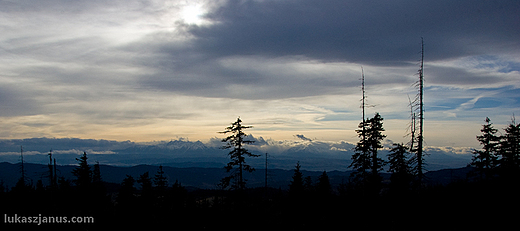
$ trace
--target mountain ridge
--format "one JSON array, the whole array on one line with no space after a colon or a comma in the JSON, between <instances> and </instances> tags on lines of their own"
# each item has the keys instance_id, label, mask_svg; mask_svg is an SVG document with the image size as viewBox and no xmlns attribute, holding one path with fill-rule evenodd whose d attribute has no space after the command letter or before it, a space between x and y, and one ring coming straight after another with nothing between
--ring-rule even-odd
<instances>
[{"instance_id":1,"label":"mountain ridge","mask_svg":"<svg viewBox=\"0 0 520 231\"><path fill-rule=\"evenodd\" d=\"M183 185L188 187L206 189L218 189L217 185L222 178L228 174L223 167L219 168L213 167L206 168L202 167L182 167L182 168L163 165L163 170L170 185L177 180ZM136 179L143 173L148 172L152 178L158 170L159 165L150 165L143 164L132 166L122 166L100 165L100 170L103 181L115 184L120 184L125 177L129 175ZM466 175L473 168L469 167L453 169L446 169L427 172L426 177L430 184L446 184L465 179ZM15 164L4 162L0 162L0 181L5 187L10 188L14 186L20 177L20 164ZM277 169L268 169L268 186L276 188L287 189L295 170ZM48 165L40 164L25 163L24 166L28 182L36 186L36 182L41 179L45 186L48 184L47 179L48 175ZM246 173L247 183L248 187L263 187L265 184L265 168L263 169L257 169L252 173ZM335 187L347 182L351 171L335 171L327 171L331 184ZM77 166L73 165L57 165L58 176L70 180L75 179L71 171ZM304 165L301 171L305 177L310 176L314 183L318 177L323 171L306 170ZM389 179L390 173L381 173L384 179Z\"/></svg>"},{"instance_id":2,"label":"mountain ridge","mask_svg":"<svg viewBox=\"0 0 520 231\"><path fill-rule=\"evenodd\" d=\"M48 155L51 151L58 164L65 165L75 164L79 154L86 152L92 161L97 161L101 164L120 166L129 166L143 164L157 165L166 163L184 168L183 163L194 167L198 166L203 167L220 165L224 166L229 160L227 155L228 150L221 149L222 143L220 139L214 138L206 143L199 141L191 141L181 138L176 140L141 143L137 143L129 141L115 141L67 138L32 138L30 139L8 140L0 140L0 162L16 163L20 161L20 146L24 151L24 160L29 163L35 163L44 164L48 163ZM311 140L281 141L265 140L261 137L257 138L250 136L249 138L257 142L246 147L253 153L263 156L259 158L249 158L245 161L258 168L265 165L265 153L269 154L268 163L273 167L283 169L292 169L297 162L307 165L310 170L329 171L335 170L346 171L351 162L354 145L345 141L334 142ZM472 160L467 149L461 149L465 154L458 154L456 149L449 147L443 148L426 148L425 152L431 154L425 157L428 170L437 170L445 168L456 168L465 166ZM388 153L388 146L380 151L380 156L385 160Z\"/></svg>"}]
</instances>

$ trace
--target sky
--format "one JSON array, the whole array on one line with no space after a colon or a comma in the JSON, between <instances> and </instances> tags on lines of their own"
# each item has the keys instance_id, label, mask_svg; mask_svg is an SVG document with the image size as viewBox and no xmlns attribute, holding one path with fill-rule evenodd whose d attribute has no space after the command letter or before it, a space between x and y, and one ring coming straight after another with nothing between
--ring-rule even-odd
<instances>
[{"instance_id":1,"label":"sky","mask_svg":"<svg viewBox=\"0 0 520 231\"><path fill-rule=\"evenodd\" d=\"M421 54L421 37L424 41L425 112L424 137L427 146L479 147L475 138L487 116L500 130L510 123L513 115L520 115L520 2L475 0L445 1L380 0L362 1L334 0L319 1L301 0L274 1L268 0L165 1L149 0L100 1L96 0L0 0L0 139L16 139L38 137L101 139L140 142L183 138L205 141L222 136L221 131L240 116L245 125L255 126L247 131L257 137L276 140L299 139L298 134L314 140L357 142L355 130L361 119L361 66L366 77L367 117L379 112L384 119L387 139L404 143L410 118L409 99L417 94L416 84Z\"/></svg>"}]
</instances>

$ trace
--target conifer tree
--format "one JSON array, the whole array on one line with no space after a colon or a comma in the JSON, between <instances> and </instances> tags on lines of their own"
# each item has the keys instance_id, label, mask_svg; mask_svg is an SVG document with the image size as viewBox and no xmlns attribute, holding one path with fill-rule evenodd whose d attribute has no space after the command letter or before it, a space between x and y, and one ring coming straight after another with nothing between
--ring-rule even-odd
<instances>
[{"instance_id":1,"label":"conifer tree","mask_svg":"<svg viewBox=\"0 0 520 231\"><path fill-rule=\"evenodd\" d=\"M501 159L499 160L501 173L503 176L512 177L516 177L520 172L520 124L516 124L516 121L513 119L511 123L505 129L505 134L501 137L499 154L501 155Z\"/></svg>"},{"instance_id":2,"label":"conifer tree","mask_svg":"<svg viewBox=\"0 0 520 231\"><path fill-rule=\"evenodd\" d=\"M381 171L385 162L382 159L378 157L378 150L384 147L380 144L385 137L386 139L386 135L383 135L382 132L385 131L383 127L383 119L378 112L375 116L367 121L369 124L369 129L367 132L368 139L371 155L371 171L373 176L378 175L379 171Z\"/></svg>"},{"instance_id":3,"label":"conifer tree","mask_svg":"<svg viewBox=\"0 0 520 231\"><path fill-rule=\"evenodd\" d=\"M246 165L245 157L257 157L261 155L253 154L247 150L244 146L246 144L251 144L255 141L250 141L244 140L247 136L243 130L253 127L251 126L243 126L241 118L237 118L237 121L233 123L222 132L218 132L223 134L232 133L232 134L221 141L227 143L221 148L226 149L232 149L228 154L231 160L226 166L225 168L228 172L233 171L229 176L222 179L220 184L223 188L227 188L233 179L232 188L236 190L241 190L245 189L245 180L243 176L243 171L250 172L254 171L254 168L247 164Z\"/></svg>"},{"instance_id":4,"label":"conifer tree","mask_svg":"<svg viewBox=\"0 0 520 231\"><path fill-rule=\"evenodd\" d=\"M139 176L139 177L137 181L140 184L142 193L150 193L152 190L152 181L150 177L149 176L149 172L146 172Z\"/></svg>"},{"instance_id":5,"label":"conifer tree","mask_svg":"<svg viewBox=\"0 0 520 231\"><path fill-rule=\"evenodd\" d=\"M371 168L370 156L369 151L369 145L366 138L366 130L368 130L366 121L365 120L360 123L358 127L361 129L356 130L359 138L361 138L354 149L355 153L352 156L352 161L349 167L354 169L354 172L352 172L351 177L354 177L354 182L364 182L368 177L368 172Z\"/></svg>"},{"instance_id":6,"label":"conifer tree","mask_svg":"<svg viewBox=\"0 0 520 231\"><path fill-rule=\"evenodd\" d=\"M76 178L74 182L80 191L89 189L92 181L92 172L90 167L87 161L88 157L85 151L84 154L79 158L75 158L78 162L78 166L74 169L73 169L72 173Z\"/></svg>"},{"instance_id":7,"label":"conifer tree","mask_svg":"<svg viewBox=\"0 0 520 231\"><path fill-rule=\"evenodd\" d=\"M99 162L96 161L96 164L94 164L94 168L92 172L92 182L95 184L101 183L102 181L101 173L100 168Z\"/></svg>"},{"instance_id":8,"label":"conifer tree","mask_svg":"<svg viewBox=\"0 0 520 231\"><path fill-rule=\"evenodd\" d=\"M379 172L383 169L384 161L378 157L378 150L383 147L381 143L386 136L381 133L384 131L383 124L383 119L378 112L374 116L374 117L360 123L359 128L361 128L356 131L361 139L357 144L355 148L355 153L352 157L352 164L348 167L354 167L354 172L350 175L354 177L354 181L362 187L369 187L371 191L376 192L380 188L381 179Z\"/></svg>"},{"instance_id":9,"label":"conifer tree","mask_svg":"<svg viewBox=\"0 0 520 231\"><path fill-rule=\"evenodd\" d=\"M168 181L166 177L165 175L164 177L164 173L162 165L160 165L158 170L155 176L153 181L155 185L156 188L160 190L165 191L168 186Z\"/></svg>"},{"instance_id":10,"label":"conifer tree","mask_svg":"<svg viewBox=\"0 0 520 231\"><path fill-rule=\"evenodd\" d=\"M92 175L91 191L92 195L93 205L100 207L108 205L109 201L109 198L105 195L107 195L107 191L105 187L105 185L102 179L101 174L100 165L98 161L96 161L96 163L93 168Z\"/></svg>"},{"instance_id":11,"label":"conifer tree","mask_svg":"<svg viewBox=\"0 0 520 231\"><path fill-rule=\"evenodd\" d=\"M159 206L163 206L163 205L166 200L166 193L168 186L168 181L164 173L162 165L160 165L158 170L153 180L155 187L154 189L156 198L159 205Z\"/></svg>"},{"instance_id":12,"label":"conifer tree","mask_svg":"<svg viewBox=\"0 0 520 231\"><path fill-rule=\"evenodd\" d=\"M147 207L148 206L152 203L153 195L152 179L150 178L149 173L150 172L146 172L139 176L140 177L136 180L140 185L140 195L139 200L143 206Z\"/></svg>"},{"instance_id":13,"label":"conifer tree","mask_svg":"<svg viewBox=\"0 0 520 231\"><path fill-rule=\"evenodd\" d=\"M171 203L174 209L177 208L175 209L183 208L181 207L185 206L187 199L187 191L184 186L182 186L180 182L177 180L176 179L171 188L170 199L171 197Z\"/></svg>"},{"instance_id":14,"label":"conifer tree","mask_svg":"<svg viewBox=\"0 0 520 231\"><path fill-rule=\"evenodd\" d=\"M390 181L391 179L390 189L399 193L409 188L413 176L412 169L410 163L408 148L402 144L395 143L390 151L388 155L388 159L389 171L391 174Z\"/></svg>"},{"instance_id":15,"label":"conifer tree","mask_svg":"<svg viewBox=\"0 0 520 231\"><path fill-rule=\"evenodd\" d=\"M329 177L328 176L325 170L318 178L318 180L316 184L316 192L319 197L327 197L331 195L332 193L332 188Z\"/></svg>"},{"instance_id":16,"label":"conifer tree","mask_svg":"<svg viewBox=\"0 0 520 231\"><path fill-rule=\"evenodd\" d=\"M481 180L491 178L496 167L498 163L498 155L497 155L499 144L500 138L495 134L499 131L493 127L493 125L488 117L486 117L485 122L487 122L483 125L481 130L482 134L479 136L477 136L477 140L479 141L482 147L482 150L473 150L474 157L473 155L471 166L475 167L476 171L479 175Z\"/></svg>"},{"instance_id":17,"label":"conifer tree","mask_svg":"<svg viewBox=\"0 0 520 231\"><path fill-rule=\"evenodd\" d=\"M289 189L289 195L296 197L298 197L302 195L304 191L304 181L302 172L300 170L301 166L298 161L295 167L294 172L294 173L292 177L292 181L290 182Z\"/></svg>"},{"instance_id":18,"label":"conifer tree","mask_svg":"<svg viewBox=\"0 0 520 231\"><path fill-rule=\"evenodd\" d=\"M135 197L135 193L136 189L134 185L135 184L135 180L132 176L128 175L126 175L121 184L117 198L118 205L124 207L128 207L134 201Z\"/></svg>"}]
</instances>

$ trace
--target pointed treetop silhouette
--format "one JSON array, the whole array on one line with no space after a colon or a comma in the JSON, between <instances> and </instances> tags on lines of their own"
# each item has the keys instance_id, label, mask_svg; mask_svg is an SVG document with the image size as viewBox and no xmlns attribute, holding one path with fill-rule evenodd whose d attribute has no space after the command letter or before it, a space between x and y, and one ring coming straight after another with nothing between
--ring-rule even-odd
<instances>
[{"instance_id":1,"label":"pointed treetop silhouette","mask_svg":"<svg viewBox=\"0 0 520 231\"><path fill-rule=\"evenodd\" d=\"M381 158L378 157L378 149L383 147L381 143L386 136L381 133L384 131L383 124L383 119L378 112L372 118L363 121L357 126L361 129L356 130L360 139L362 139L356 144L354 156L352 154L352 162L349 167L353 168L354 170L351 174L355 183L361 188L368 189L367 187L372 188L375 192L379 188L381 180L379 173L383 168L384 162Z\"/></svg>"},{"instance_id":2,"label":"pointed treetop silhouette","mask_svg":"<svg viewBox=\"0 0 520 231\"><path fill-rule=\"evenodd\" d=\"M293 196L294 197L298 197L302 195L304 190L304 180L302 172L300 170L301 166L298 161L295 167L294 172L294 173L292 177L292 181L290 182L289 189L289 195Z\"/></svg>"},{"instance_id":3,"label":"pointed treetop silhouette","mask_svg":"<svg viewBox=\"0 0 520 231\"><path fill-rule=\"evenodd\" d=\"M498 164L497 160L498 158L498 152L500 137L495 134L499 131L493 127L493 125L488 117L486 117L484 126L482 124L481 135L476 138L482 146L482 150L474 150L473 153L474 155L472 159L471 165L475 167L475 171L479 176L481 180L488 179L492 176L494 171Z\"/></svg>"},{"instance_id":4,"label":"pointed treetop silhouette","mask_svg":"<svg viewBox=\"0 0 520 231\"><path fill-rule=\"evenodd\" d=\"M520 124L517 124L513 116L511 123L505 128L505 134L501 138L500 144L500 148L499 152L501 156L500 163L500 169L503 176L511 177L515 177L520 174Z\"/></svg>"},{"instance_id":5,"label":"pointed treetop silhouette","mask_svg":"<svg viewBox=\"0 0 520 231\"><path fill-rule=\"evenodd\" d=\"M230 176L224 177L221 181L220 185L222 188L226 188L230 186L236 190L241 190L245 189L245 181L243 177L243 171L251 172L255 170L250 165L246 164L245 157L257 157L261 155L253 154L247 150L244 146L246 144L251 144L255 142L253 141L244 140L247 136L243 130L253 127L251 126L242 126L242 121L239 116L236 121L224 130L226 131L218 132L223 134L232 133L231 135L221 140L226 143L222 148L225 149L232 149L228 154L231 160L226 166L225 169L229 172L232 171ZM232 185L230 180L234 180L233 181ZM238 167L233 171L234 167L235 167Z\"/></svg>"},{"instance_id":6,"label":"pointed treetop silhouette","mask_svg":"<svg viewBox=\"0 0 520 231\"><path fill-rule=\"evenodd\" d=\"M92 182L92 171L87 161L88 157L85 151L82 156L79 158L75 158L78 162L78 166L74 169L73 169L72 173L76 178L75 183L79 190L83 190L89 188Z\"/></svg>"}]
</instances>

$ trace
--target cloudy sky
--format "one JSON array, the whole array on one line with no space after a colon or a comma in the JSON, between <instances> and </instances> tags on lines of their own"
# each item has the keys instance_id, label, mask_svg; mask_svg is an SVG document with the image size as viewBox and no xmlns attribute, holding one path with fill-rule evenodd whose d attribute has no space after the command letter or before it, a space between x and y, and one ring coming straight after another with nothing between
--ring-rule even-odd
<instances>
[{"instance_id":1,"label":"cloudy sky","mask_svg":"<svg viewBox=\"0 0 520 231\"><path fill-rule=\"evenodd\" d=\"M246 125L254 125L249 131L256 136L278 140L297 139L296 134L303 134L311 139L356 142L356 125L361 121L360 101L361 65L365 71L369 108L368 115L378 112L383 116L388 140L403 141L409 119L408 98L416 94L413 84L417 81L422 37L425 51L425 140L429 146L479 146L475 138L487 115L498 128L504 128L513 115L520 115L520 1L461 1L388 1L384 0L362 1L334 0L327 1L293 0L282 1L260 0L199 1L135 0L108 1L88 0L0 0L0 138L63 137L138 141L167 140L180 137L205 141L222 135L217 134L240 116Z\"/></svg>"}]
</instances>

